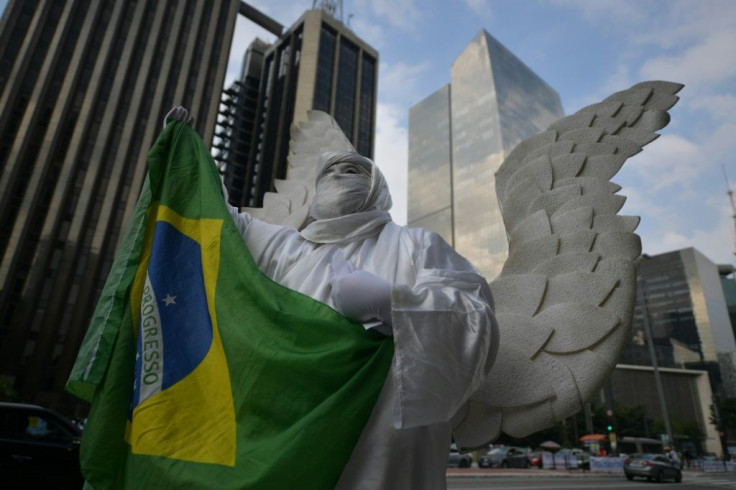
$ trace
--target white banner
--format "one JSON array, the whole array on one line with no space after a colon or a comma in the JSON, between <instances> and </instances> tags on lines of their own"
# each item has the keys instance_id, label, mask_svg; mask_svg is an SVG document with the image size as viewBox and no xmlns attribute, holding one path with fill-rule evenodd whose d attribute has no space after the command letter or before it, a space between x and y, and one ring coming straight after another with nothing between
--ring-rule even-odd
<instances>
[{"instance_id":1,"label":"white banner","mask_svg":"<svg viewBox=\"0 0 736 490\"><path fill-rule=\"evenodd\" d=\"M545 451L543 452L542 453L542 460L543 468L547 469L551 469L553 466L553 462L554 458L553 453L552 453Z\"/></svg>"},{"instance_id":2,"label":"white banner","mask_svg":"<svg viewBox=\"0 0 736 490\"><path fill-rule=\"evenodd\" d=\"M623 473L623 463L624 459L619 457L590 457L590 472L597 472Z\"/></svg>"},{"instance_id":3,"label":"white banner","mask_svg":"<svg viewBox=\"0 0 736 490\"><path fill-rule=\"evenodd\" d=\"M705 460L701 462L703 472L733 472L735 467L734 463L730 462L726 462L724 467L724 462L719 460Z\"/></svg>"},{"instance_id":4,"label":"white banner","mask_svg":"<svg viewBox=\"0 0 736 490\"><path fill-rule=\"evenodd\" d=\"M577 457L573 455L568 455L556 453L554 459L554 468L559 469L574 469L578 468L578 461Z\"/></svg>"}]
</instances>

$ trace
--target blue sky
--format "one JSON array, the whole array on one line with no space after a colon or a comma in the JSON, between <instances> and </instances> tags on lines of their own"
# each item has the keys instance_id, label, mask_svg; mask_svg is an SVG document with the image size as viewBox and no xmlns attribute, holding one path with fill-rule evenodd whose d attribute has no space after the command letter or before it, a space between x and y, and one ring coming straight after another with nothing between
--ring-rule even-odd
<instances>
[{"instance_id":1,"label":"blue sky","mask_svg":"<svg viewBox=\"0 0 736 490\"><path fill-rule=\"evenodd\" d=\"M343 0L343 16L350 19L350 28L380 52L376 161L387 176L394 199L393 219L405 224L408 109L449 81L451 64L481 28L489 32L560 93L566 115L642 80L661 79L685 83L680 102L671 112L673 120L658 139L633 158L614 179L628 200L621 213L642 216L639 233L642 237L644 253L653 254L694 246L716 263L733 263L736 236L722 166L736 189L736 29L736 2L729 0L519 0ZM248 2L288 27L311 5L311 1L255 0ZM238 23L229 68L230 79L236 77L242 53L256 34L267 40L274 38L242 18Z\"/></svg>"},{"instance_id":2,"label":"blue sky","mask_svg":"<svg viewBox=\"0 0 736 490\"><path fill-rule=\"evenodd\" d=\"M665 79L686 84L669 126L662 131L663 135L627 164L614 179L628 200L621 213L642 216L639 233L642 237L644 253L653 254L693 246L717 263L733 263L736 240L722 167L736 189L736 2L732 0L435 0L344 0L343 15L355 32L380 52L376 161L388 178L394 200L393 218L402 225L406 220L407 121L409 108L450 81L450 65L481 28L488 31L559 92L566 115L642 80ZM307 0L252 0L248 2L288 27L313 3ZM244 51L255 35L270 41L274 37L241 17L238 22L227 75L229 80L236 78ZM0 0L0 11L7 2Z\"/></svg>"}]
</instances>

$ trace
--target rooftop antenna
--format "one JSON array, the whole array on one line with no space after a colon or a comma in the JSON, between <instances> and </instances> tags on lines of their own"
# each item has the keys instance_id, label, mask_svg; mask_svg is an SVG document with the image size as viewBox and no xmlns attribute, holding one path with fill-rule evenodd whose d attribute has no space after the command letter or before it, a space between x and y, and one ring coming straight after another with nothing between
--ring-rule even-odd
<instances>
[{"instance_id":1,"label":"rooftop antenna","mask_svg":"<svg viewBox=\"0 0 736 490\"><path fill-rule=\"evenodd\" d=\"M313 0L312 8L319 8L341 22L343 22L343 4L342 0Z\"/></svg>"},{"instance_id":2,"label":"rooftop antenna","mask_svg":"<svg viewBox=\"0 0 736 490\"><path fill-rule=\"evenodd\" d=\"M734 242L736 245L736 204L734 200L734 193L729 183L725 169L725 165L722 165L723 172L725 181L727 186L727 194L729 197L730 202L732 211L732 218L734 221ZM736 255L736 248L733 253Z\"/></svg>"}]
</instances>

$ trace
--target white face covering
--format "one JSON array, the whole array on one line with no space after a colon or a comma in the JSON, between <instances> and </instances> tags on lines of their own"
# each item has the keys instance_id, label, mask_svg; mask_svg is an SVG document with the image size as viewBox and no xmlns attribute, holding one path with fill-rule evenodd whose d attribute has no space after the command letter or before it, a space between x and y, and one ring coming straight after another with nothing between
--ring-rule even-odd
<instances>
[{"instance_id":1,"label":"white face covering","mask_svg":"<svg viewBox=\"0 0 736 490\"><path fill-rule=\"evenodd\" d=\"M371 183L370 169L360 164L346 161L336 163L326 168L317 179L315 195L311 204L310 213L312 217L318 220L338 217L357 212L366 201L370 191Z\"/></svg>"},{"instance_id":2,"label":"white face covering","mask_svg":"<svg viewBox=\"0 0 736 490\"><path fill-rule=\"evenodd\" d=\"M319 243L333 243L345 241L351 241L378 233L385 223L391 220L388 212L392 203L385 178L371 160L353 152L330 152L322 155L317 174L315 192L310 209L310 215L313 220L301 233L308 240Z\"/></svg>"}]
</instances>

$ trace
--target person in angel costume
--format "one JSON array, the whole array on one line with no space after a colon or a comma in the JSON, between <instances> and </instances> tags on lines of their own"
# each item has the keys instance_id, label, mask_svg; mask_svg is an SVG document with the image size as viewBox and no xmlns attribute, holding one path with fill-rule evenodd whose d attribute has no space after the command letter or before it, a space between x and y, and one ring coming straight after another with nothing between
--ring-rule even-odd
<instances>
[{"instance_id":1,"label":"person in angel costume","mask_svg":"<svg viewBox=\"0 0 736 490\"><path fill-rule=\"evenodd\" d=\"M385 179L372 161L356 153L330 116L313 110L304 131L292 129L292 164L301 165L294 174L312 172L313 195L297 225L271 224L230 206L230 212L260 270L276 282L325 303L351 319L394 339L395 348L392 366L377 403L338 482L337 489L446 489L445 467L451 438L462 448L482 447L503 432L521 438L578 412L612 370L630 331L636 284L635 261L642 249L635 231L639 218L617 215L625 200L611 180L628 158L640 152L669 121L668 111L677 101L682 84L656 81L639 83L560 120L541 133L519 143L496 171L495 186L509 240L509 256L499 276L489 283L476 268L433 232L396 225L390 218L391 199ZM167 115L175 120L188 121L188 112L179 106Z\"/></svg>"},{"instance_id":2,"label":"person in angel costume","mask_svg":"<svg viewBox=\"0 0 736 490\"><path fill-rule=\"evenodd\" d=\"M459 255L437 234L421 229L412 229L394 224L388 212L392 203L386 180L372 161L355 153L324 153L317 175L315 195L310 209L311 223L302 230L266 223L230 207L232 215L260 269L269 277L283 285L331 306L350 319L394 337L395 353L391 370L377 402L337 486L346 489L445 489L445 470L453 416L482 381L493 362L498 345L498 329L493 313L493 303L488 283L469 262Z\"/></svg>"}]
</instances>

